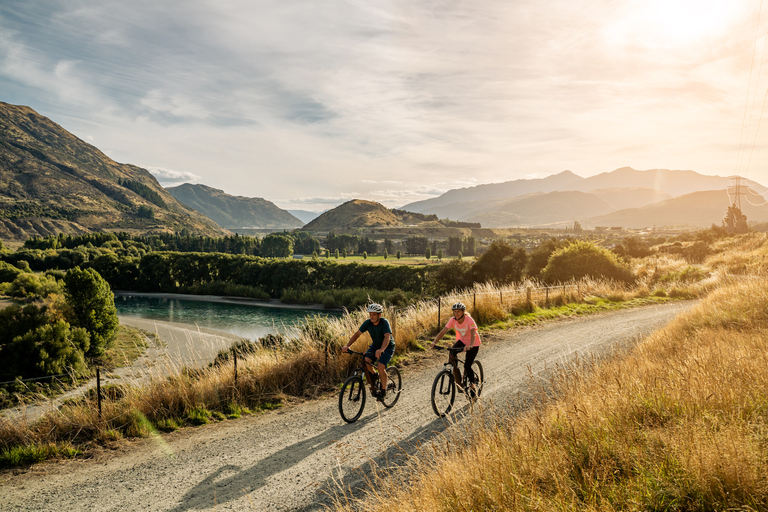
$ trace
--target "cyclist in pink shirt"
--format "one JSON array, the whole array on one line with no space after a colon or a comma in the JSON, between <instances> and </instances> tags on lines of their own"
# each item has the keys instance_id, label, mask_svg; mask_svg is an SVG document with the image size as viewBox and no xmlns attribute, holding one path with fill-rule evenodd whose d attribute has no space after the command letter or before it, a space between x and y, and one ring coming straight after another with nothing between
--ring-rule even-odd
<instances>
[{"instance_id":1,"label":"cyclist in pink shirt","mask_svg":"<svg viewBox=\"0 0 768 512\"><path fill-rule=\"evenodd\" d=\"M476 323L466 311L466 307L462 302L457 302L452 307L453 317L448 321L446 325L437 335L434 341L431 345L431 349L435 347L437 343L449 330L453 328L456 334L456 342L452 348L457 349L462 348L466 355L464 365L464 373L470 387L474 392L475 388L476 377L472 371L471 366L477 355L481 342ZM456 352L450 352L449 358L453 366L454 378L457 386L463 391L461 373L457 366Z\"/></svg>"}]
</instances>

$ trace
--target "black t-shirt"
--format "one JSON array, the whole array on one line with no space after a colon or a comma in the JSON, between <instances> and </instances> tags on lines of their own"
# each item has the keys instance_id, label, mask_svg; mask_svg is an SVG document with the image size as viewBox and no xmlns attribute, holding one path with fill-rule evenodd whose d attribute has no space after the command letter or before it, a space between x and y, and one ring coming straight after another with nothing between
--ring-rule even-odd
<instances>
[{"instance_id":1,"label":"black t-shirt","mask_svg":"<svg viewBox=\"0 0 768 512\"><path fill-rule=\"evenodd\" d=\"M374 325L370 319L366 320L359 328L360 332L369 332L372 340L372 345L380 349L386 333L392 334L391 328L388 320L381 318L378 323L378 325ZM390 337L389 347L393 347L395 344L393 336Z\"/></svg>"}]
</instances>

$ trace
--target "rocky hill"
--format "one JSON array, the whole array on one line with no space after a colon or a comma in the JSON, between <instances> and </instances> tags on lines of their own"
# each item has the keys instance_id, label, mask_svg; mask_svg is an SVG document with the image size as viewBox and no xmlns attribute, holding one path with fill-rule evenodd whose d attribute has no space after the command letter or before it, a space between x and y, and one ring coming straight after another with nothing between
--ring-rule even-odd
<instances>
[{"instance_id":1,"label":"rocky hill","mask_svg":"<svg viewBox=\"0 0 768 512\"><path fill-rule=\"evenodd\" d=\"M428 215L399 210L391 210L376 202L356 199L347 202L322 214L302 228L303 231L316 232L326 232L334 230L340 232L356 230L362 228L378 228L387 229L407 227L417 227L425 229L445 228L443 222L439 221L436 215Z\"/></svg>"},{"instance_id":2,"label":"rocky hill","mask_svg":"<svg viewBox=\"0 0 768 512\"><path fill-rule=\"evenodd\" d=\"M174 187L170 187L166 189L176 199L187 206L194 209L210 218L223 227L232 229L239 228L291 229L303 226L303 222L287 211L280 208L273 203L264 199L228 195L221 190L200 184L184 184Z\"/></svg>"},{"instance_id":3,"label":"rocky hill","mask_svg":"<svg viewBox=\"0 0 768 512\"><path fill-rule=\"evenodd\" d=\"M60 233L80 234L100 230L120 230L140 232L180 231L185 229L192 233L214 236L229 233L207 217L182 205L160 186L156 179L146 170L133 165L117 163L93 146L84 142L49 119L24 106L16 106L0 102L0 239L23 240L35 235L43 236Z\"/></svg>"}]
</instances>

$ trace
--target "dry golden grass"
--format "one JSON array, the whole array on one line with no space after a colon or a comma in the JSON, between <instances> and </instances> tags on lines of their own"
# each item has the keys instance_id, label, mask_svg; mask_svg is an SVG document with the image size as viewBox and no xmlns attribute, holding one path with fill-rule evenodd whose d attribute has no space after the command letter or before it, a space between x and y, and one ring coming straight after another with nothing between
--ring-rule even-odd
<instances>
[{"instance_id":1,"label":"dry golden grass","mask_svg":"<svg viewBox=\"0 0 768 512\"><path fill-rule=\"evenodd\" d=\"M337 510L394 510L419 512L465 510L576 510L603 511L634 510L765 510L768 505L768 369L768 282L742 281L716 291L695 308L622 356L585 368L565 368L553 379L554 399L542 394L535 405L524 414L499 418L481 412L468 430L449 442L436 442L413 459L400 478L383 478L376 482L377 493L355 502L339 503Z\"/></svg>"},{"instance_id":2,"label":"dry golden grass","mask_svg":"<svg viewBox=\"0 0 768 512\"><path fill-rule=\"evenodd\" d=\"M265 406L297 398L309 398L333 391L355 365L359 363L357 358L339 354L339 349L368 315L359 310L338 319L313 319L285 349L263 349L239 359L237 384L232 362L203 370L185 371L180 368L171 368L172 378L158 378L143 387L122 387L118 399L105 401L100 419L93 399L69 405L33 424L0 420L0 451L22 446L76 443L125 436L148 435L154 427L170 429L175 425L228 415L242 409ZM396 356L400 357L413 350L422 350L423 342L430 339L448 320L452 302L462 301L482 326L541 307L588 301L598 298L618 301L655 294L685 297L698 297L716 288L728 275L713 255L712 270L706 266L693 269L682 260L663 256L636 262L640 283L635 289L611 281L586 280L566 286L544 287L528 281L515 288L499 288L487 284L441 297L438 318L438 301L424 301L399 311L388 309L384 314L393 323L397 344ZM765 250L765 238L748 237L723 244L722 251L753 254ZM367 335L359 340L354 348L361 351L370 342Z\"/></svg>"}]
</instances>

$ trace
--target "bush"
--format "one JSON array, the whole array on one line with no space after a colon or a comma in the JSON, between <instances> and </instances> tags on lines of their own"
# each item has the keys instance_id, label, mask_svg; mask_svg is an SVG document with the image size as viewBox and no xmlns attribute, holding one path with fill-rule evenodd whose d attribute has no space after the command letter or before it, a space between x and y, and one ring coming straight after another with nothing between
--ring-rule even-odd
<instances>
[{"instance_id":1,"label":"bush","mask_svg":"<svg viewBox=\"0 0 768 512\"><path fill-rule=\"evenodd\" d=\"M3 349L3 356L17 374L22 375L27 378L49 375L56 375L69 372L82 373L86 370L83 354L89 350L89 336L85 329L79 328L70 328L69 324L61 320L53 324L46 324L15 338L11 344Z\"/></svg>"},{"instance_id":2,"label":"bush","mask_svg":"<svg viewBox=\"0 0 768 512\"><path fill-rule=\"evenodd\" d=\"M564 282L585 277L612 279L617 281L631 282L635 279L626 264L622 263L613 252L587 241L577 241L554 252L550 257L547 265L543 270L541 274L543 280L548 283Z\"/></svg>"},{"instance_id":3,"label":"bush","mask_svg":"<svg viewBox=\"0 0 768 512\"><path fill-rule=\"evenodd\" d=\"M24 272L22 270L4 261L0 261L0 283L13 282L17 277Z\"/></svg>"}]
</instances>

